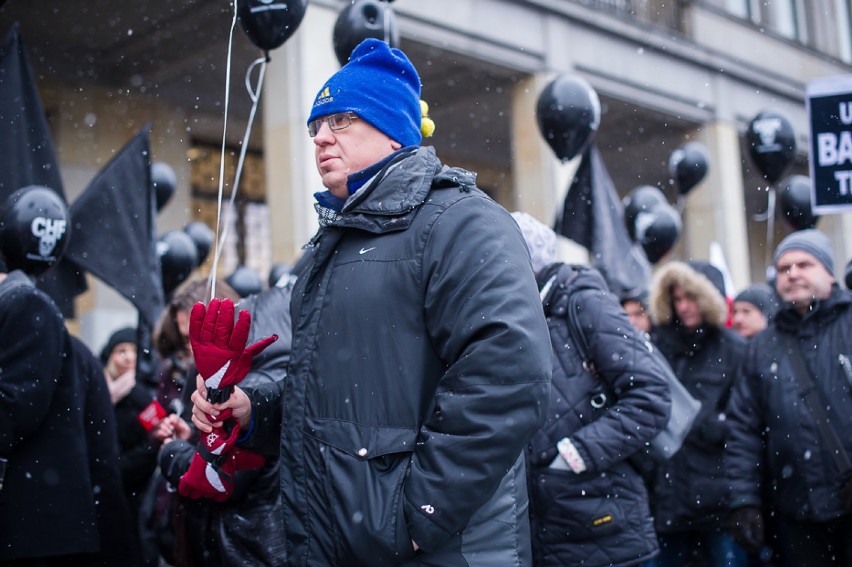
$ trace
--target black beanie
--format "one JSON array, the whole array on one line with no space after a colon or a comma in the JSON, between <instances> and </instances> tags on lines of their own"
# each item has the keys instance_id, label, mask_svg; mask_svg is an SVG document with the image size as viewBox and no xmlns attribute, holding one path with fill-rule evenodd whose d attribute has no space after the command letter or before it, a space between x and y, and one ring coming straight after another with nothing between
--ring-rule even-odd
<instances>
[{"instance_id":1,"label":"black beanie","mask_svg":"<svg viewBox=\"0 0 852 567\"><path fill-rule=\"evenodd\" d=\"M765 284L755 284L746 288L735 297L734 302L746 302L756 306L770 321L778 311L778 300L776 294L772 288Z\"/></svg>"},{"instance_id":2,"label":"black beanie","mask_svg":"<svg viewBox=\"0 0 852 567\"><path fill-rule=\"evenodd\" d=\"M105 366L114 348L118 345L124 343L131 343L136 344L136 329L131 327L126 327L117 330L110 336L107 342L101 351L100 358Z\"/></svg>"}]
</instances>

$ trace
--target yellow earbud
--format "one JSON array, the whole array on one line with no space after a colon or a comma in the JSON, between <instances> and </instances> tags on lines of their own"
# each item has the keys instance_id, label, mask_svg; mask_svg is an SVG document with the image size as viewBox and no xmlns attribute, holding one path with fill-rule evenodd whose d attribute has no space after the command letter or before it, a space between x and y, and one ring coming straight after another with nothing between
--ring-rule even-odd
<instances>
[{"instance_id":1,"label":"yellow earbud","mask_svg":"<svg viewBox=\"0 0 852 567\"><path fill-rule=\"evenodd\" d=\"M433 120L429 118L428 114L429 108L428 104L424 101L420 99L421 115L422 115L421 122L421 133L424 138L431 137L434 133L436 126Z\"/></svg>"}]
</instances>

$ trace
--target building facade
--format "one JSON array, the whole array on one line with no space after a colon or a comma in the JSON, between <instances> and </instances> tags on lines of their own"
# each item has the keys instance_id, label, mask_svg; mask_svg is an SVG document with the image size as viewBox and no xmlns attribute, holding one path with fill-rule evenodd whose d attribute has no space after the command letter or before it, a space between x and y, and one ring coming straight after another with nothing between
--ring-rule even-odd
<instances>
[{"instance_id":1,"label":"building facade","mask_svg":"<svg viewBox=\"0 0 852 567\"><path fill-rule=\"evenodd\" d=\"M749 158L745 134L751 119L762 110L778 111L790 121L797 135L797 156L788 173L807 174L809 127L805 107L805 85L815 78L852 73L852 0L429 0L393 1L402 46L422 74L423 96L438 127L431 142L444 162L478 171L480 185L509 210L525 210L550 225L556 217L577 161L561 164L542 139L534 118L538 93L559 73L577 74L589 82L601 98L602 118L595 140L620 195L643 183L661 187L673 203L678 197L666 165L673 150L687 141L699 141L709 150L709 173L683 202L683 231L671 258L708 259L711 243L719 243L737 289L764 278L769 251L790 229L779 216L772 227L762 218L768 203L767 185ZM215 227L215 194L220 184L229 189L234 162L249 122L251 103L243 82L257 83L259 52L236 25L228 50L234 8L226 2L110 2L106 0L38 2L35 9L14 0L0 8L0 25L19 20L51 124L67 193L72 201L110 156L144 123L152 122L152 159L169 162L178 174L179 190L158 218L160 233L199 218ZM321 189L304 123L317 89L339 66L333 50L332 29L347 0L311 0L299 29L283 46L269 52L258 113L249 142L251 163L245 199L240 200L225 270L244 262L263 272L273 262L293 262L317 227L311 194ZM79 333L93 346L98 346L112 329L135 318L131 308L103 285L90 281L91 290L78 301ZM852 256L852 214L824 216L816 226L831 235L840 267ZM223 141L230 159L225 182L219 183L217 167ZM229 62L231 89L224 97Z\"/></svg>"}]
</instances>

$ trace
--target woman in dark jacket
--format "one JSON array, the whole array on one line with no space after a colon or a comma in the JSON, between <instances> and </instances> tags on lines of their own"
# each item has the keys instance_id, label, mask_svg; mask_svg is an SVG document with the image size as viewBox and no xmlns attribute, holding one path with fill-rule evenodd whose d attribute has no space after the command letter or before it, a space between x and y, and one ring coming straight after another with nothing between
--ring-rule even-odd
<instances>
[{"instance_id":1,"label":"woman in dark jacket","mask_svg":"<svg viewBox=\"0 0 852 567\"><path fill-rule=\"evenodd\" d=\"M551 230L527 215L514 213L530 247L548 322L553 352L553 374L547 422L532 439L527 452L534 562L536 566L634 566L656 555L658 547L643 479L627 458L637 452L665 426L670 408L669 392L658 364L665 364L652 354L653 347L635 330L596 269L554 263L541 268L550 255L542 253L542 246L555 237ZM588 356L594 364L595 374L586 369L571 331L568 309L577 309L577 319L588 344Z\"/></svg>"},{"instance_id":2,"label":"woman in dark jacket","mask_svg":"<svg viewBox=\"0 0 852 567\"><path fill-rule=\"evenodd\" d=\"M240 471L234 477L234 492L226 502L220 502L204 499L194 500L175 495L176 503L174 564L178 567L227 567L239 565L276 566L285 564L283 513L279 484L278 458L271 458L259 469ZM291 341L289 310L292 282L281 278L282 285L273 287L259 294L247 297L238 304L237 310L247 310L252 314L251 341L276 333L280 338L253 360L252 369L241 384L245 386L257 386L282 380L285 376ZM176 430L185 432L176 439L168 439L160 452L159 461L162 474L171 486L177 487L183 474L187 471L196 452L195 433L190 433L189 414L181 421L169 418ZM195 389L194 383L188 381L183 393L186 407L191 407L189 397Z\"/></svg>"}]
</instances>

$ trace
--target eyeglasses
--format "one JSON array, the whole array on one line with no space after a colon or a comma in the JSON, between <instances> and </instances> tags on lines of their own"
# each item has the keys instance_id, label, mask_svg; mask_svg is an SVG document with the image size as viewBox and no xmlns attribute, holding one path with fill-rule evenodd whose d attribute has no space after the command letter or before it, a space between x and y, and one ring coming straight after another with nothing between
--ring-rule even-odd
<instances>
[{"instance_id":1,"label":"eyeglasses","mask_svg":"<svg viewBox=\"0 0 852 567\"><path fill-rule=\"evenodd\" d=\"M350 112L346 112L344 113L333 114L326 117L314 120L308 123L308 131L311 138L315 137L319 131L323 123L327 122L331 131L340 131L346 129L351 125L352 121L358 118L356 115Z\"/></svg>"}]
</instances>

